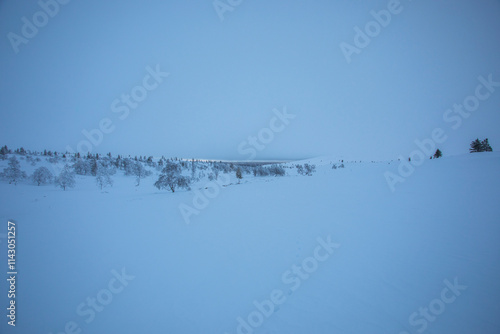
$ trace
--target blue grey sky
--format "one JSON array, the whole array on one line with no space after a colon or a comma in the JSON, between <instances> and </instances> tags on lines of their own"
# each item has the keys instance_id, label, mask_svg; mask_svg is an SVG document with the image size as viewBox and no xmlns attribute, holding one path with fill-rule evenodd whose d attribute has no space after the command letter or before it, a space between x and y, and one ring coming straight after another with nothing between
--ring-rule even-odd
<instances>
[{"instance_id":1,"label":"blue grey sky","mask_svg":"<svg viewBox=\"0 0 500 334\"><path fill-rule=\"evenodd\" d=\"M469 98L471 113L445 112L475 94L481 77L500 83L500 2L493 0L470 1L458 0L435 1L427 0L377 1L219 0L219 14L211 1L164 0L107 2L99 1L62 1L55 6L55 0L27 1L0 1L0 144L39 150L89 149L99 153L229 159L289 159L328 155L346 159L381 160L407 156L417 148L415 141L430 138L433 129L442 128L448 138L438 146L447 155L466 153L471 139L488 137L494 150L500 149L500 86L479 87L481 99ZM342 42L355 48L356 27L374 36L347 58L342 50ZM284 110L292 116L283 122L275 114ZM133 92L140 102L125 102ZM84 129L93 135L94 144L82 133ZM25 26L40 24L36 33ZM377 24L371 10L382 15ZM390 22L381 13L381 9L391 14ZM156 80L148 73L161 71Z\"/></svg>"}]
</instances>

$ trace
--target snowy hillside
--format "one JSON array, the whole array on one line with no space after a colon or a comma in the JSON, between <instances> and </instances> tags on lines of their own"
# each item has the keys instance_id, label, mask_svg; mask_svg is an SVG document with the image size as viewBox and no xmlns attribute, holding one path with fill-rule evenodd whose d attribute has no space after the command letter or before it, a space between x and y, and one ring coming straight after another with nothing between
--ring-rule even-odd
<instances>
[{"instance_id":1,"label":"snowy hillside","mask_svg":"<svg viewBox=\"0 0 500 334\"><path fill-rule=\"evenodd\" d=\"M37 186L27 181L12 184L0 181L0 251L4 276L7 271L7 220L16 222L17 277L16 328L6 325L8 282L4 279L0 285L3 312L0 333L103 333L306 334L499 333L500 227L500 153L489 152L427 160L391 192L385 177L386 172L398 173L399 162L344 162L344 168L331 168L341 164L337 159L326 157L285 164L286 175L259 177L244 173L239 181L232 172L210 182L208 169L188 190L182 189L174 193L153 187L160 171L154 168L136 187L136 180L117 169L112 187L97 188L95 177L76 175L76 187L65 191L50 184ZM316 172L309 176L297 175L296 163L316 164ZM24 158L20 166L29 175L39 166L54 167L43 159L34 167ZM7 167L8 160L2 160L0 170ZM60 171L65 162L59 162L56 169Z\"/></svg>"}]
</instances>

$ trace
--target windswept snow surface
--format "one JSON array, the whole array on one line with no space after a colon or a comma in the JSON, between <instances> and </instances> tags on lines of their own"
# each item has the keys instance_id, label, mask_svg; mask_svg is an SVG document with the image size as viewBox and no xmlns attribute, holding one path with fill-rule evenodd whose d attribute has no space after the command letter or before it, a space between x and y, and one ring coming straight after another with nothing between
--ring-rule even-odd
<instances>
[{"instance_id":1,"label":"windswept snow surface","mask_svg":"<svg viewBox=\"0 0 500 334\"><path fill-rule=\"evenodd\" d=\"M7 219L15 220L17 227L17 244L16 328L7 325L8 285L4 278L0 284L1 312L0 333L187 333L222 334L226 333L307 334L500 333L500 177L500 155L494 152L470 154L427 161L392 192L383 176L386 171L396 173L400 162L345 162L345 168L331 169L331 162L339 162L325 157L310 160L317 165L317 172L311 176L297 176L294 168L287 169L287 176L260 178L245 174L239 185L234 175L222 186L215 187L204 179L195 184L192 191L159 191L152 186L157 177L153 174L136 187L134 177L124 177L119 170L114 177L115 185L100 192L93 177L77 176L77 187L64 191L51 185L37 186L24 182L16 185L0 182L0 258L5 278L7 270ZM187 225L179 206L193 208ZM23 159L20 164L29 174L34 170ZM0 162L2 169L8 164L6 160Z\"/></svg>"}]
</instances>

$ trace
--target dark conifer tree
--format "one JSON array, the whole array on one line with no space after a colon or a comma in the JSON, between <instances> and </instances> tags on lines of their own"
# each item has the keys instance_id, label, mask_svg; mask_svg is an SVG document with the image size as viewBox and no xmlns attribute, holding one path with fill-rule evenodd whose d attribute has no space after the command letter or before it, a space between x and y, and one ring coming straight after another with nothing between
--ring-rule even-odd
<instances>
[{"instance_id":1,"label":"dark conifer tree","mask_svg":"<svg viewBox=\"0 0 500 334\"><path fill-rule=\"evenodd\" d=\"M488 138L484 139L481 143L481 148L483 152L491 152L492 150L492 149L488 141Z\"/></svg>"},{"instance_id":2,"label":"dark conifer tree","mask_svg":"<svg viewBox=\"0 0 500 334\"><path fill-rule=\"evenodd\" d=\"M482 145L481 141L477 138L477 139L471 142L469 152L470 150L470 153L482 152Z\"/></svg>"},{"instance_id":3,"label":"dark conifer tree","mask_svg":"<svg viewBox=\"0 0 500 334\"><path fill-rule=\"evenodd\" d=\"M238 184L242 178L242 172L240 167L238 167L236 171L236 176L238 180Z\"/></svg>"}]
</instances>

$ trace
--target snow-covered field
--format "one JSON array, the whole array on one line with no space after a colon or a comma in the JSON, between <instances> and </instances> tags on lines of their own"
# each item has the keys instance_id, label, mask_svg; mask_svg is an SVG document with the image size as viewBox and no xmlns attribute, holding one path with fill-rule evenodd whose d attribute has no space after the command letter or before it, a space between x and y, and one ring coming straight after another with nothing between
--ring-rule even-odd
<instances>
[{"instance_id":1,"label":"snow-covered field","mask_svg":"<svg viewBox=\"0 0 500 334\"><path fill-rule=\"evenodd\" d=\"M76 187L65 191L52 185L37 186L24 182L17 185L0 182L0 256L3 277L7 277L7 220L14 220L17 228L16 242L18 275L16 285L16 328L7 325L7 280L0 282L1 312L0 333L201 333L208 334L261 333L265 334L404 333L500 333L500 205L500 154L493 152L441 158L427 161L391 193L384 176L385 171L397 172L399 162L345 162L345 168L332 170L329 157L313 159L318 171L312 176L298 176L291 167L284 177L256 177L245 174L239 185L234 175L217 187L202 178L190 191L180 190L174 193L154 188L155 173L135 187L135 180L119 171L114 176L114 186L99 190L93 177L78 175ZM179 208L192 207L188 225ZM21 160L21 167L30 174L34 168ZM0 162L0 170L7 166L6 160Z\"/></svg>"}]
</instances>

